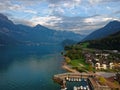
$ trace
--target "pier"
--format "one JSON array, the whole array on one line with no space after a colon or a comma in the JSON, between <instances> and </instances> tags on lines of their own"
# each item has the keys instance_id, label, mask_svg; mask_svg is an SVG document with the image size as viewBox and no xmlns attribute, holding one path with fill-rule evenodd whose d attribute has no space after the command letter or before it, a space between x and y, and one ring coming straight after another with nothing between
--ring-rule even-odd
<instances>
[{"instance_id":1,"label":"pier","mask_svg":"<svg viewBox=\"0 0 120 90\"><path fill-rule=\"evenodd\" d=\"M101 86L97 83L95 79L96 75L93 73L62 73L64 74L60 74L54 75L53 80L58 83L61 87L61 90L69 90L67 88L67 84L66 86L67 82L77 82L75 83L79 82L77 83L83 82L87 84L85 85L73 86L73 90L112 90L107 86Z\"/></svg>"},{"instance_id":2,"label":"pier","mask_svg":"<svg viewBox=\"0 0 120 90\"><path fill-rule=\"evenodd\" d=\"M58 78L65 79L69 77L70 78L82 78L95 77L95 74L93 73L89 74L85 73L62 73L64 74L60 74L54 75L54 78Z\"/></svg>"},{"instance_id":3,"label":"pier","mask_svg":"<svg viewBox=\"0 0 120 90\"><path fill-rule=\"evenodd\" d=\"M87 82L88 78L96 77L95 76L95 74L79 73L62 73L64 74L60 74L54 75L53 80L54 78L54 81L61 85L61 90L66 90L67 89L66 84L66 82L79 82L83 81L89 83ZM82 87L84 86L75 86L74 85L73 90L93 90L89 88L91 88L91 87L87 85L86 86Z\"/></svg>"}]
</instances>

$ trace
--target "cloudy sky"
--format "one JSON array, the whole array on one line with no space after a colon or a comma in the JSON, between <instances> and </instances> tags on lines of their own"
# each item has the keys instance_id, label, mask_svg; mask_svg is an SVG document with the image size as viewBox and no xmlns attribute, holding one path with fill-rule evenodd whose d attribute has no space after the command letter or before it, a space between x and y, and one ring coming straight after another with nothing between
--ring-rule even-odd
<instances>
[{"instance_id":1,"label":"cloudy sky","mask_svg":"<svg viewBox=\"0 0 120 90\"><path fill-rule=\"evenodd\" d=\"M120 22L120 0L0 0L0 13L2 13L8 16L8 18L14 21L14 23L20 24L24 24L34 26L38 24L40 24L49 28L59 30L64 30L73 31L77 33L84 34L88 34L96 29L97 29L104 26L105 25L110 21L115 20L119 20Z\"/></svg>"}]
</instances>

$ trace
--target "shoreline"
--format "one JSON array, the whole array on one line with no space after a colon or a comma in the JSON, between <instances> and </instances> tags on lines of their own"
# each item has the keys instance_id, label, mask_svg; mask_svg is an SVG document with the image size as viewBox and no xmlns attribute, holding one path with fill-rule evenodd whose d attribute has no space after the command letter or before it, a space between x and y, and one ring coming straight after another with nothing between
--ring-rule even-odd
<instances>
[{"instance_id":1,"label":"shoreline","mask_svg":"<svg viewBox=\"0 0 120 90\"><path fill-rule=\"evenodd\" d=\"M73 69L68 65L67 64L65 61L64 63L61 67L68 72L77 73L81 73L75 69ZM100 71L102 72L96 72L95 74L99 76L104 76L102 77L108 78L114 76L115 74L111 72L104 72ZM90 73L92 72L87 72Z\"/></svg>"},{"instance_id":2,"label":"shoreline","mask_svg":"<svg viewBox=\"0 0 120 90\"><path fill-rule=\"evenodd\" d=\"M71 68L70 68L69 64L68 66L66 62L63 62L62 68L65 70L67 70L68 72L77 73L81 73L76 70Z\"/></svg>"},{"instance_id":3,"label":"shoreline","mask_svg":"<svg viewBox=\"0 0 120 90\"><path fill-rule=\"evenodd\" d=\"M101 76L105 78L106 82L108 87L113 88L117 89L116 88L120 89L120 87L117 83L116 85L112 80L111 82L112 79L110 78L114 77L114 73L109 73L111 72L107 73L109 72L95 72L97 73L93 73L98 77L102 77ZM75 69L74 69L68 64L67 63L66 61L65 63L65 57L61 67L65 70L67 71L65 72L77 73L75 74L79 73L77 74L81 73ZM89 74L91 74L91 72L86 72Z\"/></svg>"}]
</instances>

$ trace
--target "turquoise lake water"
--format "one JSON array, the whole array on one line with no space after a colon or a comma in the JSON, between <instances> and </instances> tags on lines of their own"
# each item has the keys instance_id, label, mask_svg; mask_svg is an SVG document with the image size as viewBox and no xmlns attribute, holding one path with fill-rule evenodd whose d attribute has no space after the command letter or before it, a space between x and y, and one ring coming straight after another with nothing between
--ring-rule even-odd
<instances>
[{"instance_id":1,"label":"turquoise lake water","mask_svg":"<svg viewBox=\"0 0 120 90\"><path fill-rule=\"evenodd\" d=\"M61 66L63 59L63 58L60 53L63 51L63 47L62 47L58 45L52 45L50 46L44 45L42 46L26 46L8 47L0 47L0 90L60 90L60 86L57 84L53 82L52 78L54 74L56 74L60 73L65 72L61 67Z\"/></svg>"}]
</instances>

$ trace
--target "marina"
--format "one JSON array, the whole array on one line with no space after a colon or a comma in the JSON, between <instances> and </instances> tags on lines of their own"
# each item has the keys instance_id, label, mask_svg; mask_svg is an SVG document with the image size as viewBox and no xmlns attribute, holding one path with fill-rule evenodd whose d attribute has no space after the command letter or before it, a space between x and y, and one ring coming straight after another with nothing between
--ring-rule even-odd
<instances>
[{"instance_id":1,"label":"marina","mask_svg":"<svg viewBox=\"0 0 120 90\"><path fill-rule=\"evenodd\" d=\"M95 74L91 74L81 73L64 73L62 74L54 75L54 78L53 78L55 82L59 83L61 86L61 90L70 90L68 88L70 85L73 89L74 90L93 90L93 88L92 84L91 84L88 82L89 78L94 78L95 76Z\"/></svg>"}]
</instances>

